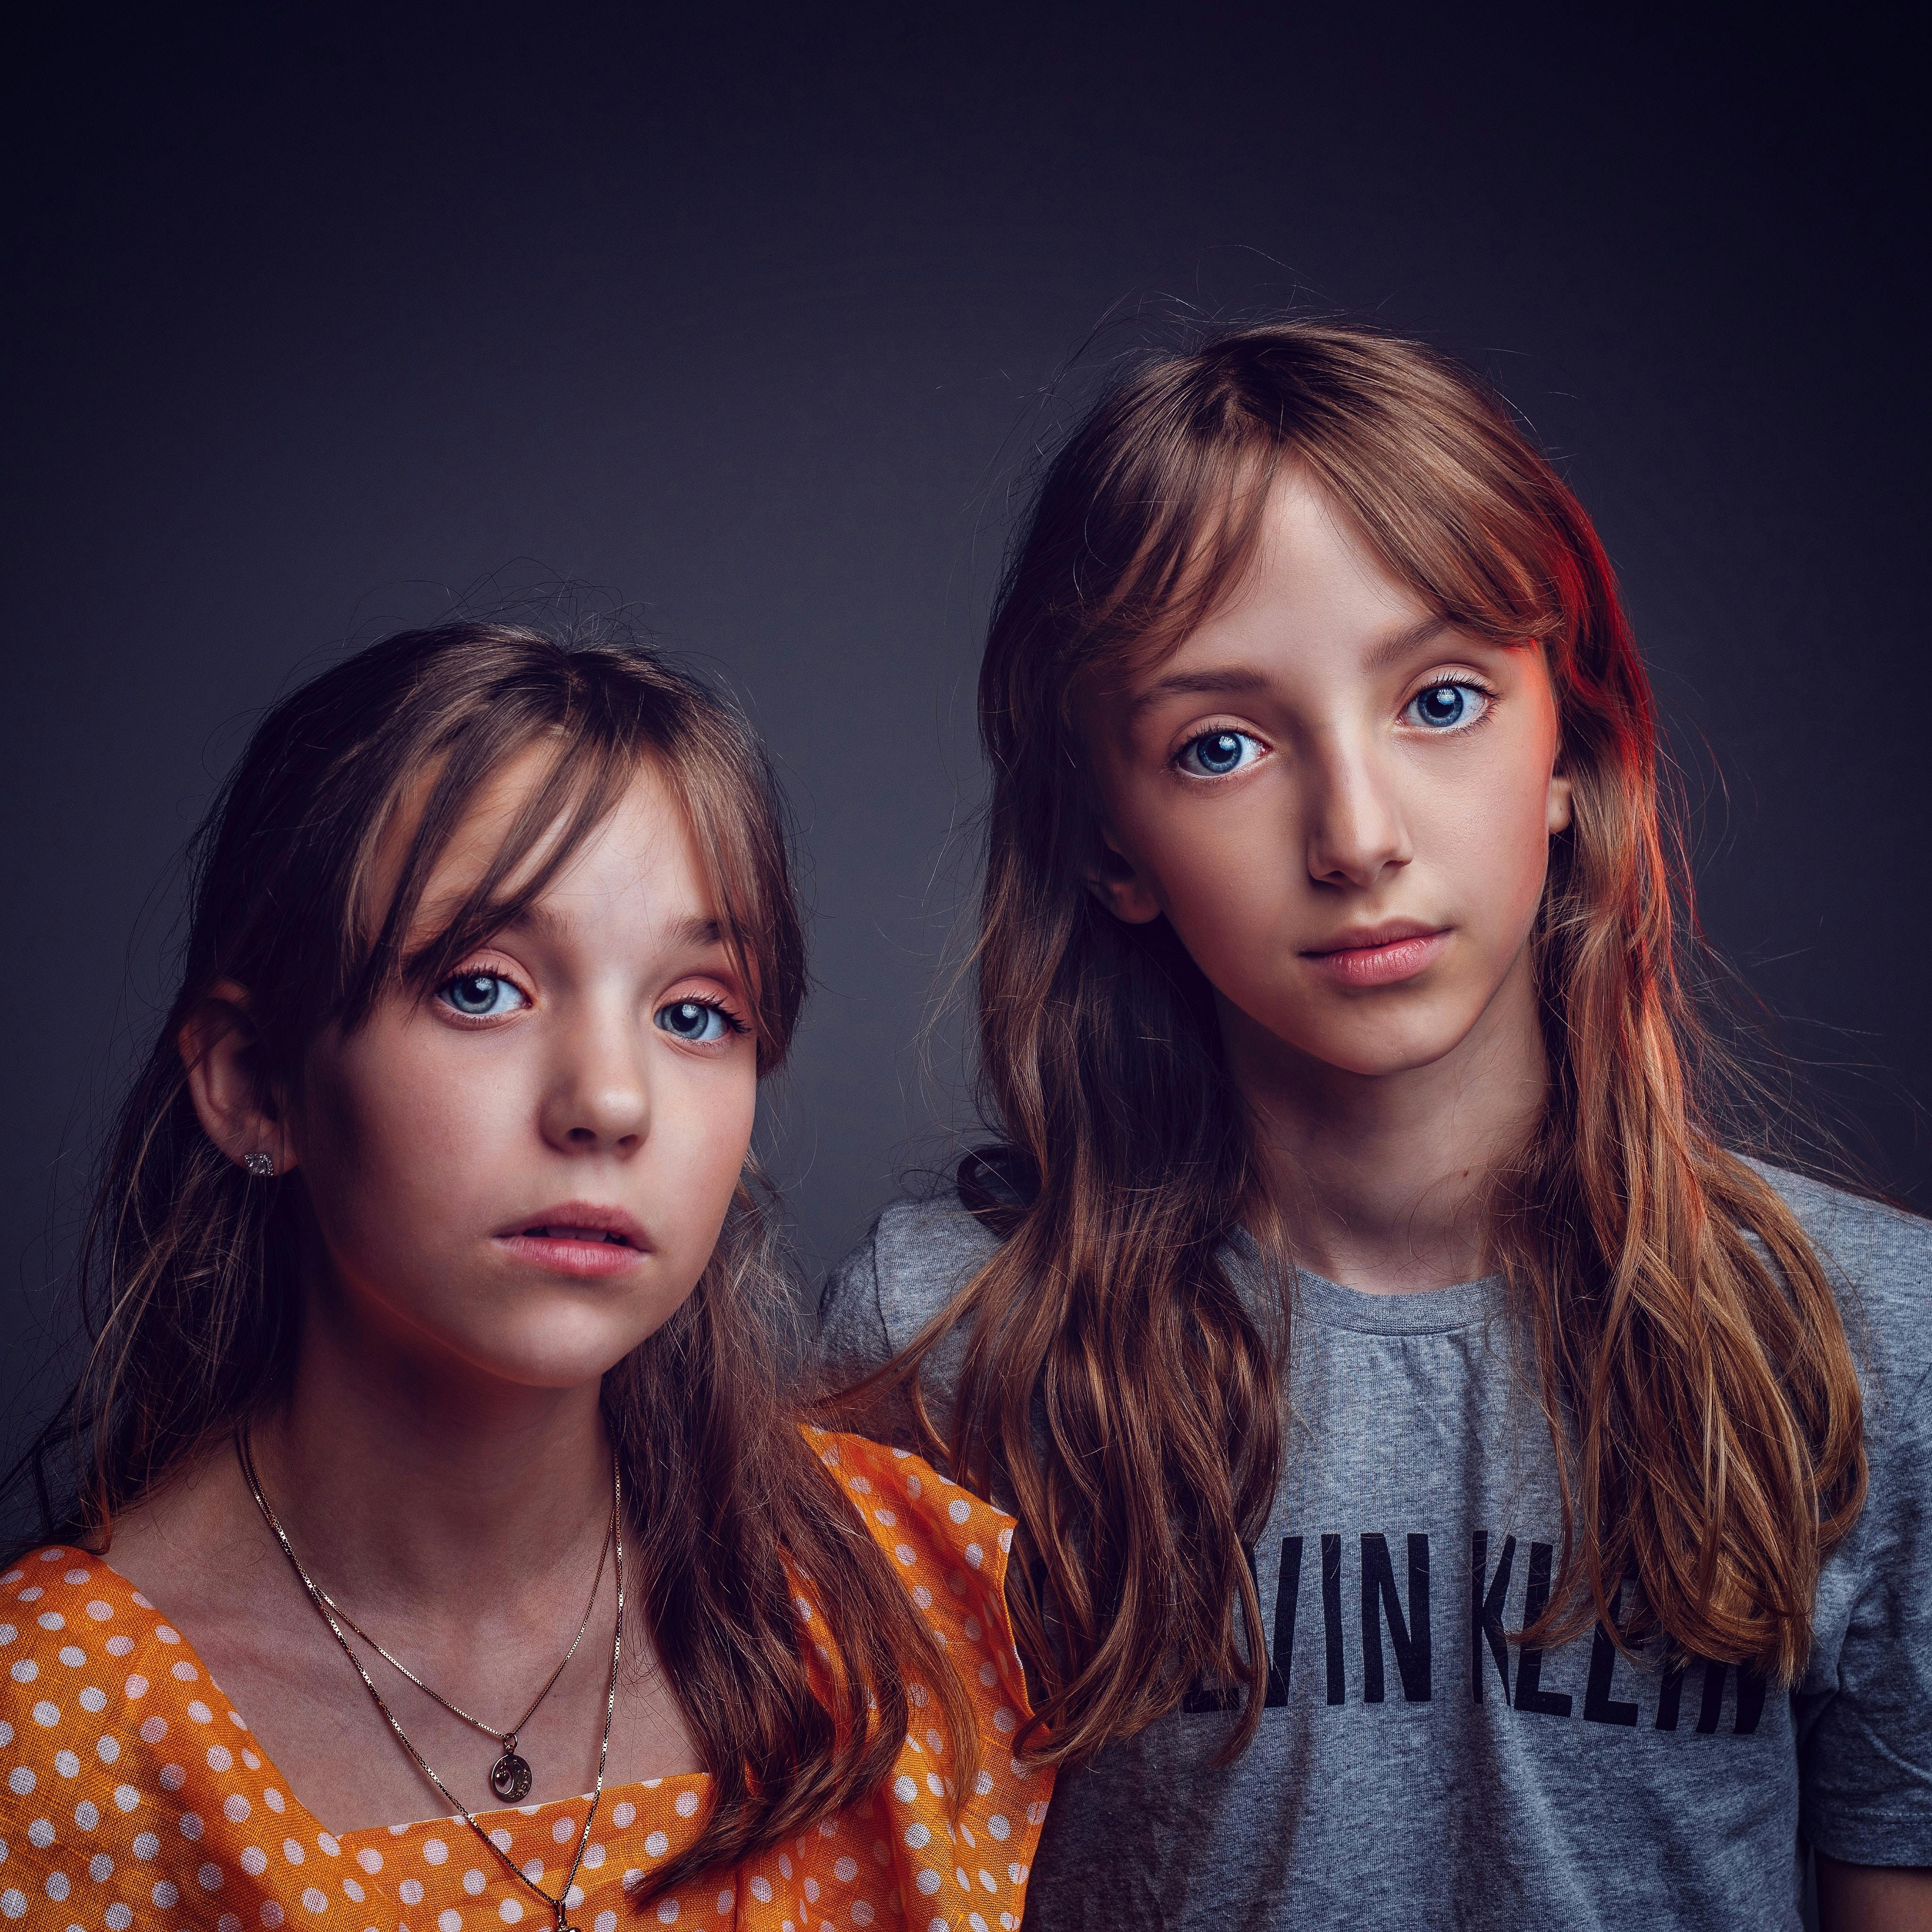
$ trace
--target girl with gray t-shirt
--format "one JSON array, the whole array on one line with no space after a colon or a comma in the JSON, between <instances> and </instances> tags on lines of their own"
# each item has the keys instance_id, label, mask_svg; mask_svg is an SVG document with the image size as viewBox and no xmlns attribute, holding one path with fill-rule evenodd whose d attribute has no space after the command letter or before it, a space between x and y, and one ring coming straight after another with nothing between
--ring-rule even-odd
<instances>
[{"instance_id":1,"label":"girl with gray t-shirt","mask_svg":"<svg viewBox=\"0 0 1932 1932\"><path fill-rule=\"evenodd\" d=\"M964 1162L956 1198L892 1209L826 1289L824 1351L904 1408L906 1428L1021 1520L1008 1588L1040 1713L1015 1748L1063 1767L1030 1890L1029 1924L1063 1927L1794 1926L1808 1845L1828 1927L1894 1925L1932 1908L1932 1443L1928 1226L1770 1167L1690 994L1696 962L1688 880L1660 792L1653 700L1603 551L1582 508L1497 400L1432 352L1364 328L1286 323L1147 361L1102 398L1048 469L995 612L980 692L994 780L977 976L982 1070L1006 1142Z\"/></svg>"}]
</instances>

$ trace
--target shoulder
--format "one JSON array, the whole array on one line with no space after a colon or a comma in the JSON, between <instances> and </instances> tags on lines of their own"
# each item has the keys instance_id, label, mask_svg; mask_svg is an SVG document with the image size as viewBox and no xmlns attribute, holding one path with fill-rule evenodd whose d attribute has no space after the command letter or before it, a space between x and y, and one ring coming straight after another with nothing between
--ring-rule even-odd
<instances>
[{"instance_id":1,"label":"shoulder","mask_svg":"<svg viewBox=\"0 0 1932 1932\"><path fill-rule=\"evenodd\" d=\"M1010 1744L1030 1712L1005 1596L1005 1578L1016 1527L1013 1518L941 1475L916 1454L856 1435L806 1426L801 1432L842 1486L871 1537L891 1561L917 1612L950 1658L978 1711L982 1734Z\"/></svg>"},{"instance_id":2,"label":"shoulder","mask_svg":"<svg viewBox=\"0 0 1932 1932\"><path fill-rule=\"evenodd\" d=\"M1004 1577L1014 1532L1014 1519L939 1474L915 1454L861 1436L806 1426L802 1431L808 1442L841 1483L872 1538L895 1562L921 1612L933 1624L934 1586L964 1612L975 1612L977 1626L967 1641L979 1643L982 1630L996 1648L1012 1650L1004 1601Z\"/></svg>"},{"instance_id":3,"label":"shoulder","mask_svg":"<svg viewBox=\"0 0 1932 1932\"><path fill-rule=\"evenodd\" d=\"M963 1787L954 1773L963 1766L941 1733L919 1715L932 1694L916 1681L908 1685L913 1722L887 1779L870 1799L819 1824L771 1870L749 1874L746 1889L756 1902L778 1899L795 1874L808 1900L852 1898L876 1877L886 1881L875 1913L916 1901L918 1923L1018 1925L1024 1912L1026 1885L1054 1781L1052 1768L1027 1762L1013 1748L1031 1713L1006 1606L1003 1582L1014 1527L1010 1518L936 1473L917 1456L857 1436L806 1428L805 1438L842 1484L872 1536L892 1560L910 1600L953 1669L974 1712L976 1769ZM808 1631L814 1622L811 1580L801 1578L798 1607ZM855 1909L839 1923L871 1923ZM778 1916L746 1921L761 1929Z\"/></svg>"},{"instance_id":4,"label":"shoulder","mask_svg":"<svg viewBox=\"0 0 1932 1932\"><path fill-rule=\"evenodd\" d=\"M936 1317L998 1250L998 1238L952 1192L928 1199L901 1201L889 1207L827 1280L820 1300L822 1344L827 1354L880 1360L903 1348Z\"/></svg>"},{"instance_id":5,"label":"shoulder","mask_svg":"<svg viewBox=\"0 0 1932 1932\"><path fill-rule=\"evenodd\" d=\"M33 1552L0 1577L0 1661L9 1665L0 1695L0 1832L7 1862L0 1878L0 1917L30 1913L30 1898L67 1900L62 1921L117 1927L214 1924L212 1904L198 1911L188 1902L220 1892L223 1926L293 1924L297 1909L322 1914L328 1904L316 1865L298 1871L310 1845L334 1859L341 1846L292 1796L194 1648L136 1584L97 1556L58 1544ZM272 1868L262 1846L280 1844L284 1856Z\"/></svg>"},{"instance_id":6,"label":"shoulder","mask_svg":"<svg viewBox=\"0 0 1932 1932\"><path fill-rule=\"evenodd\" d=\"M1902 1276L1915 1276L1921 1287L1932 1281L1932 1220L1796 1172L1762 1162L1751 1162L1756 1172L1774 1188L1798 1218L1814 1246L1854 1282L1868 1278L1888 1283Z\"/></svg>"},{"instance_id":7,"label":"shoulder","mask_svg":"<svg viewBox=\"0 0 1932 1932\"><path fill-rule=\"evenodd\" d=\"M1753 1162L1790 1208L1833 1279L1844 1305L1855 1348L1872 1354L1874 1366L1894 1379L1916 1364L1922 1371L1932 1365L1932 1221L1788 1170Z\"/></svg>"},{"instance_id":8,"label":"shoulder","mask_svg":"<svg viewBox=\"0 0 1932 1932\"><path fill-rule=\"evenodd\" d=\"M170 1725L158 1712L211 1723L214 1715L189 1690L200 1676L189 1648L136 1588L96 1556L58 1544L30 1552L0 1577L0 1762L4 1765L5 1795L24 1802L39 1787L75 1786L96 1798L123 1800L152 1784L145 1762Z\"/></svg>"},{"instance_id":9,"label":"shoulder","mask_svg":"<svg viewBox=\"0 0 1932 1932\"><path fill-rule=\"evenodd\" d=\"M1864 1424L1874 1494L1881 1502L1886 1491L1922 1494L1927 1468L1932 1467L1932 1221L1812 1178L1754 1162L1790 1208L1827 1270L1838 1294L1865 1397Z\"/></svg>"},{"instance_id":10,"label":"shoulder","mask_svg":"<svg viewBox=\"0 0 1932 1932\"><path fill-rule=\"evenodd\" d=\"M0 1576L0 1659L8 1669L0 1688L0 1703L17 1732L8 1745L17 1749L26 1739L20 1733L22 1714L48 1730L58 1720L40 1714L58 1712L54 1698L66 1702L70 1678L88 1666L113 1668L136 1646L128 1627L133 1620L152 1624L145 1615L152 1606L100 1558L69 1546L54 1544L29 1552Z\"/></svg>"},{"instance_id":11,"label":"shoulder","mask_svg":"<svg viewBox=\"0 0 1932 1932\"><path fill-rule=\"evenodd\" d=\"M880 1216L873 1234L874 1266L880 1301L890 1324L910 1324L905 1339L938 1313L999 1250L998 1238L953 1194L950 1193L928 1200L896 1202Z\"/></svg>"}]
</instances>

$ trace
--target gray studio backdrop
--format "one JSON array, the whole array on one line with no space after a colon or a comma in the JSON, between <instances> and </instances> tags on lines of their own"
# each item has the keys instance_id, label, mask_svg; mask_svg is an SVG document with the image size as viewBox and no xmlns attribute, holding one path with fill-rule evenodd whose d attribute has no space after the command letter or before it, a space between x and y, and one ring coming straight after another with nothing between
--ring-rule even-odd
<instances>
[{"instance_id":1,"label":"gray studio backdrop","mask_svg":"<svg viewBox=\"0 0 1932 1932\"><path fill-rule=\"evenodd\" d=\"M10 1442L50 1382L37 1374L103 1108L164 996L182 844L258 712L304 672L392 626L569 584L706 665L740 694L780 760L806 841L818 989L767 1133L806 1265L834 1256L964 1116L959 1064L943 1033L926 1069L916 1044L970 854L959 842L980 790L970 702L980 628L1028 453L1108 358L1189 313L1338 309L1424 331L1502 382L1599 518L1691 767L1709 925L1865 1121L1891 1183L1932 1204L1914 1100L1932 1093L1924 985L1926 706L1918 665L1923 398L1911 157L1882 45L1745 46L1679 28L1433 20L981 11L947 28L847 10L599 27L482 9L435 21L53 28L17 63L10 388L4 783L10 1038L0 1123L0 1315Z\"/></svg>"}]
</instances>

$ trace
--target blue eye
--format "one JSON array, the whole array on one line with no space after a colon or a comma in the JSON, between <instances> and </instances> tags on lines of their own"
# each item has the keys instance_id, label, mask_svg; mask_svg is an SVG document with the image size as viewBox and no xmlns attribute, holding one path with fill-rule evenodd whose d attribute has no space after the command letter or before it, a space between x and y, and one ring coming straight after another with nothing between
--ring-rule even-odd
<instances>
[{"instance_id":1,"label":"blue eye","mask_svg":"<svg viewBox=\"0 0 1932 1932\"><path fill-rule=\"evenodd\" d=\"M1430 686L1414 696L1405 708L1404 718L1430 730L1444 731L1472 724L1486 716L1492 700L1490 694L1473 683L1447 682Z\"/></svg>"},{"instance_id":2,"label":"blue eye","mask_svg":"<svg viewBox=\"0 0 1932 1932\"><path fill-rule=\"evenodd\" d=\"M1253 761L1250 754L1258 754L1262 748L1258 740L1246 734L1235 731L1218 731L1205 734L1184 746L1177 760L1182 769L1201 776L1217 777L1227 775Z\"/></svg>"},{"instance_id":3,"label":"blue eye","mask_svg":"<svg viewBox=\"0 0 1932 1932\"><path fill-rule=\"evenodd\" d=\"M457 975L438 989L438 997L455 1011L467 1017L493 1017L527 1006L531 1003L519 988L504 976L485 972L469 972Z\"/></svg>"},{"instance_id":4,"label":"blue eye","mask_svg":"<svg viewBox=\"0 0 1932 1932\"><path fill-rule=\"evenodd\" d=\"M687 1043L711 1044L723 1038L730 1032L742 1030L722 1007L708 1002L688 1000L671 1003L656 1010L653 1022L660 1028Z\"/></svg>"}]
</instances>

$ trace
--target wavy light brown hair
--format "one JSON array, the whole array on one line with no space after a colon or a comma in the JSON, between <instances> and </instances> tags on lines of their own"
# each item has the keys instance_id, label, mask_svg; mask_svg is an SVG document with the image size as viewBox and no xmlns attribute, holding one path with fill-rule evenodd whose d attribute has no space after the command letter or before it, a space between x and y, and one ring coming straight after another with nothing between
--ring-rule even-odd
<instances>
[{"instance_id":1,"label":"wavy light brown hair","mask_svg":"<svg viewBox=\"0 0 1932 1932\"><path fill-rule=\"evenodd\" d=\"M1562 1486L1562 1566L1535 1641L1557 1642L1603 1618L1634 1575L1652 1628L1682 1653L1744 1661L1786 1680L1802 1667L1820 1562L1856 1519L1865 1485L1859 1383L1827 1272L1780 1196L1734 1150L1744 1143L1688 972L1699 954L1687 865L1660 788L1654 706L1607 561L1584 510L1496 398L1428 348L1360 327L1291 323L1250 328L1144 364L1114 383L1051 462L1008 567L982 664L979 710L993 777L976 972L982 1076L991 1107L1037 1189L1003 1216L1000 1251L884 1378L917 1397L920 1366L942 1337L966 1331L947 1452L963 1480L1014 1498L1023 1528L1010 1588L1040 1714L1032 1747L1047 1759L1079 1759L1172 1710L1202 1676L1249 1686L1230 1756L1252 1735L1268 1661L1247 1555L1277 1486L1292 1270L1222 1058L1210 986L1165 922L1126 926L1097 905L1085 884L1101 848L1075 700L1087 680L1159 659L1238 584L1251 562L1271 478L1296 470L1347 513L1388 570L1448 622L1491 641L1540 647L1553 680L1575 820L1556 842L1533 942L1552 1083L1542 1119L1493 1183L1493 1250L1532 1335ZM1257 1324L1223 1269L1224 1244L1244 1225L1258 1237L1280 1288L1278 1323Z\"/></svg>"},{"instance_id":2,"label":"wavy light brown hair","mask_svg":"<svg viewBox=\"0 0 1932 1932\"><path fill-rule=\"evenodd\" d=\"M193 1107L177 1040L224 980L246 988L266 1090L292 1090L310 1043L331 1025L352 1030L386 994L432 989L473 949L538 898L646 764L664 776L686 810L749 1001L761 1073L784 1060L805 994L804 948L778 795L761 749L733 711L645 647L610 640L570 645L528 629L466 622L398 634L316 677L267 715L199 833L183 978L110 1144L76 1276L92 1346L76 1388L15 1473L36 1484L44 1540L108 1549L116 1516L284 1398L302 1342L301 1255L310 1236L299 1173L268 1187L250 1180L207 1139ZM790 1304L754 1170L748 1164L715 1252L688 1300L604 1379L602 1410L620 1460L636 1556L635 1599L714 1787L715 1802L698 1840L644 1888L653 1897L707 1867L747 1857L868 1796L886 1774L907 1730L909 1682L934 1686L954 1748L970 1758L974 1731L963 1694L881 1553L802 1437L778 1385L774 1324ZM469 898L425 944L408 940L436 862L491 777L533 745L554 755ZM784 1563L815 1580L834 1666L814 1690ZM376 855L392 830L409 832L399 882L380 904Z\"/></svg>"}]
</instances>

